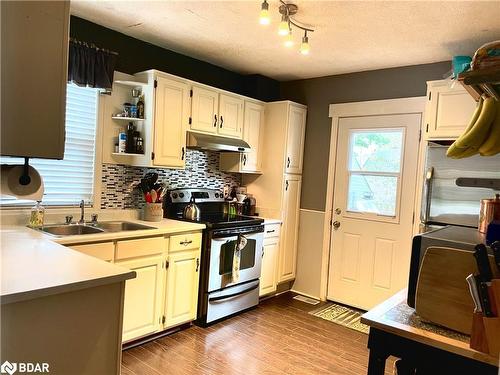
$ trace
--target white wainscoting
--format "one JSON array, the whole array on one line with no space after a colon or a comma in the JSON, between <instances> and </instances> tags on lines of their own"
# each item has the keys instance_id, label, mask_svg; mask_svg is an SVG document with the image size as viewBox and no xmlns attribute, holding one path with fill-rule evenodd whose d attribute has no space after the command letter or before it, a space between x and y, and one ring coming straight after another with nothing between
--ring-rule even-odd
<instances>
[{"instance_id":1,"label":"white wainscoting","mask_svg":"<svg viewBox=\"0 0 500 375\"><path fill-rule=\"evenodd\" d=\"M325 212L305 209L300 209L300 219L297 261L297 268L296 277L292 291L314 298L320 299L321 295L321 278L322 262L328 262L322 259L324 230Z\"/></svg>"}]
</instances>

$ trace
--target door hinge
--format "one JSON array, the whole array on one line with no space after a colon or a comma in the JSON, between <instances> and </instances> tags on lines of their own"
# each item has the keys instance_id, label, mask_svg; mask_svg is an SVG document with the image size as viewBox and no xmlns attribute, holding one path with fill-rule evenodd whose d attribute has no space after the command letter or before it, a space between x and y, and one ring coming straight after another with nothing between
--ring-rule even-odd
<instances>
[{"instance_id":1,"label":"door hinge","mask_svg":"<svg viewBox=\"0 0 500 375\"><path fill-rule=\"evenodd\" d=\"M151 152L151 160L154 160L155 158L155 153L153 152Z\"/></svg>"},{"instance_id":2,"label":"door hinge","mask_svg":"<svg viewBox=\"0 0 500 375\"><path fill-rule=\"evenodd\" d=\"M154 83L154 88L157 88L157 81L155 78Z\"/></svg>"},{"instance_id":3,"label":"door hinge","mask_svg":"<svg viewBox=\"0 0 500 375\"><path fill-rule=\"evenodd\" d=\"M161 324L165 324L166 321L166 317L163 315L161 319Z\"/></svg>"},{"instance_id":4,"label":"door hinge","mask_svg":"<svg viewBox=\"0 0 500 375\"><path fill-rule=\"evenodd\" d=\"M193 97L193 91L194 90L190 89L190 97Z\"/></svg>"},{"instance_id":5,"label":"door hinge","mask_svg":"<svg viewBox=\"0 0 500 375\"><path fill-rule=\"evenodd\" d=\"M189 125L193 124L192 123L192 117L189 117Z\"/></svg>"},{"instance_id":6,"label":"door hinge","mask_svg":"<svg viewBox=\"0 0 500 375\"><path fill-rule=\"evenodd\" d=\"M426 127L426 133L428 133L429 129L429 125L427 122Z\"/></svg>"}]
</instances>

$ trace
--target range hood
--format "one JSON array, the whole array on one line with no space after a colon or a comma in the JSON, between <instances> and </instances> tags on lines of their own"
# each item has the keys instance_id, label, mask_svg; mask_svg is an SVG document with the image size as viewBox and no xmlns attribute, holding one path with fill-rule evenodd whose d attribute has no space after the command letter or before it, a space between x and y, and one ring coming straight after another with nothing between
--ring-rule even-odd
<instances>
[{"instance_id":1,"label":"range hood","mask_svg":"<svg viewBox=\"0 0 500 375\"><path fill-rule=\"evenodd\" d=\"M230 138L213 135L197 133L187 131L187 148L204 150L217 151L240 152L247 152L251 151L250 145L244 141L239 139Z\"/></svg>"}]
</instances>

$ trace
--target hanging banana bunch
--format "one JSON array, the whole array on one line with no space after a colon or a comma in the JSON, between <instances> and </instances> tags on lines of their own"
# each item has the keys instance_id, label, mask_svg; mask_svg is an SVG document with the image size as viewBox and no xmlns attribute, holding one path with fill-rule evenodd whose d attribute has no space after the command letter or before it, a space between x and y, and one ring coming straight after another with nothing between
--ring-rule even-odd
<instances>
[{"instance_id":1,"label":"hanging banana bunch","mask_svg":"<svg viewBox=\"0 0 500 375\"><path fill-rule=\"evenodd\" d=\"M489 97L485 98L482 96L479 101L476 109L469 124L462 135L448 148L447 153L448 157L459 159L469 157L478 154L482 156L491 156L500 153L500 101L497 102L494 98Z\"/></svg>"}]
</instances>

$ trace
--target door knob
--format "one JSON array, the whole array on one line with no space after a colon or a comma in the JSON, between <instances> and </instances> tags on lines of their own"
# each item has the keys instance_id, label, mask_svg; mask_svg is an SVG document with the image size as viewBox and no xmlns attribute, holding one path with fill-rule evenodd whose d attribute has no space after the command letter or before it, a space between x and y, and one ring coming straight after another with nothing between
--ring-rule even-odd
<instances>
[{"instance_id":1,"label":"door knob","mask_svg":"<svg viewBox=\"0 0 500 375\"><path fill-rule=\"evenodd\" d=\"M340 222L338 221L334 221L332 224L334 229L337 230L340 226Z\"/></svg>"}]
</instances>

